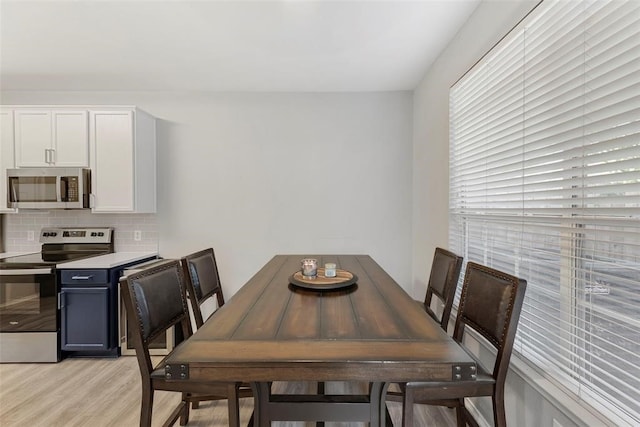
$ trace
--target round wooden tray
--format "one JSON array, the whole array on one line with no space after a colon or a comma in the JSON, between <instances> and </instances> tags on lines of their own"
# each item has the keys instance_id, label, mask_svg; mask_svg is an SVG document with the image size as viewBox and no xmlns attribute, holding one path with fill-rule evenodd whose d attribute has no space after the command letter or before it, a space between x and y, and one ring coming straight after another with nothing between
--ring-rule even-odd
<instances>
[{"instance_id":1,"label":"round wooden tray","mask_svg":"<svg viewBox=\"0 0 640 427\"><path fill-rule=\"evenodd\" d=\"M290 276L289 280L291 284L302 288L321 291L340 289L351 286L356 283L358 279L356 275L346 270L336 269L336 277L324 277L324 268L317 268L317 276L314 278L305 278L300 270Z\"/></svg>"}]
</instances>

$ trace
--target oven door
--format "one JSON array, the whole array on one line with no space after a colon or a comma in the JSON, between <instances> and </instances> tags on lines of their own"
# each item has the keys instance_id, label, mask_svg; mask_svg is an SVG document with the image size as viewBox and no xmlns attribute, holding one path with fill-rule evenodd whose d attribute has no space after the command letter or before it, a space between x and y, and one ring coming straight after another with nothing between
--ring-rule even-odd
<instances>
[{"instance_id":1,"label":"oven door","mask_svg":"<svg viewBox=\"0 0 640 427\"><path fill-rule=\"evenodd\" d=\"M0 332L57 332L57 314L58 310L55 273L52 268L29 268L27 269L0 269Z\"/></svg>"}]
</instances>

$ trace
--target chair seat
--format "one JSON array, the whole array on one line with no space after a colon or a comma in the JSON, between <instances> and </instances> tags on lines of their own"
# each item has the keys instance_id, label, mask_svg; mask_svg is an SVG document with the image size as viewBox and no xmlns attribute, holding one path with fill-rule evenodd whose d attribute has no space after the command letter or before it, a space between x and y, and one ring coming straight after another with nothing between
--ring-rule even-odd
<instances>
[{"instance_id":1,"label":"chair seat","mask_svg":"<svg viewBox=\"0 0 640 427\"><path fill-rule=\"evenodd\" d=\"M496 382L494 378L487 372L478 365L478 372L476 381L457 381L435 382L411 382L404 384L400 384L403 394L408 388L412 391L415 403L429 403L433 404L435 401L458 398L462 395L471 396L480 396L491 395Z\"/></svg>"}]
</instances>

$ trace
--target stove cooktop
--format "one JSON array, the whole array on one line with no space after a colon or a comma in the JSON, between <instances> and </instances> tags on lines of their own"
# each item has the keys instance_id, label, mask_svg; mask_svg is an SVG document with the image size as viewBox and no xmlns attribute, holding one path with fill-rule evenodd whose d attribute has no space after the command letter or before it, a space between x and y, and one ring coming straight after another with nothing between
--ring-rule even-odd
<instances>
[{"instance_id":1,"label":"stove cooktop","mask_svg":"<svg viewBox=\"0 0 640 427\"><path fill-rule=\"evenodd\" d=\"M22 255L0 259L0 269L17 268L23 268L47 266L51 266L58 263L81 259L106 254L112 252L106 251L102 251L101 252L66 254L60 254L53 256L43 254L42 252L38 253Z\"/></svg>"},{"instance_id":2,"label":"stove cooktop","mask_svg":"<svg viewBox=\"0 0 640 427\"><path fill-rule=\"evenodd\" d=\"M109 227L71 228L54 228L48 227L41 230L39 242L43 243L41 252L37 253L22 255L0 259L0 269L22 269L27 268L50 267L58 263L82 259L114 252L113 239L113 229Z\"/></svg>"}]
</instances>

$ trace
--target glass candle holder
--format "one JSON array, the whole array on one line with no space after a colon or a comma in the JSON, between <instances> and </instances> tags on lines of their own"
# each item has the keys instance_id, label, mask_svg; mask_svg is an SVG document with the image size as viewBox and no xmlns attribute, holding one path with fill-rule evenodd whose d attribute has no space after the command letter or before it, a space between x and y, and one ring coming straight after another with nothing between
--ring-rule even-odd
<instances>
[{"instance_id":1,"label":"glass candle holder","mask_svg":"<svg viewBox=\"0 0 640 427\"><path fill-rule=\"evenodd\" d=\"M337 273L336 268L336 264L334 263L325 263L324 269L325 267L324 273L325 277L336 277Z\"/></svg>"},{"instance_id":2,"label":"glass candle holder","mask_svg":"<svg viewBox=\"0 0 640 427\"><path fill-rule=\"evenodd\" d=\"M301 267L302 275L306 278L315 278L317 275L317 260L308 258L307 259L303 259L301 262Z\"/></svg>"}]
</instances>

